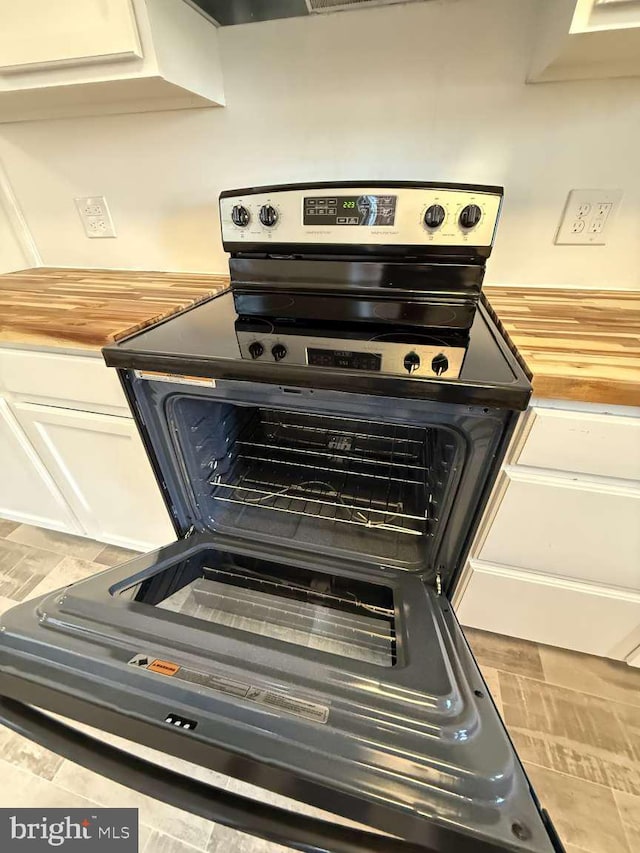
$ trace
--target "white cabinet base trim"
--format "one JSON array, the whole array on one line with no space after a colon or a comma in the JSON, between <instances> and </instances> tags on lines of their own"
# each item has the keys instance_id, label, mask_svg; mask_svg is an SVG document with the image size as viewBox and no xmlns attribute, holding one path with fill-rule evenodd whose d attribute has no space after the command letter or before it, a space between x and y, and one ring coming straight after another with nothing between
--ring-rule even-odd
<instances>
[{"instance_id":1,"label":"white cabinet base trim","mask_svg":"<svg viewBox=\"0 0 640 853\"><path fill-rule=\"evenodd\" d=\"M640 612L640 593L624 590L616 590L582 582L547 576L515 568L471 560L465 571L465 582L452 601L458 617L463 625L519 638L617 659L625 659L634 647L631 640L635 633ZM629 638L628 648L624 653L625 637Z\"/></svg>"}]
</instances>

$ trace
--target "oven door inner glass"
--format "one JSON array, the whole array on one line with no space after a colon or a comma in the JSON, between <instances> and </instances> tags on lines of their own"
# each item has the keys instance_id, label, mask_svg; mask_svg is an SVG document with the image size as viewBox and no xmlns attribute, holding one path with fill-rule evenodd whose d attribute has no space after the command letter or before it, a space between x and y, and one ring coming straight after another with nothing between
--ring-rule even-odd
<instances>
[{"instance_id":1,"label":"oven door inner glass","mask_svg":"<svg viewBox=\"0 0 640 853\"><path fill-rule=\"evenodd\" d=\"M214 626L222 626L381 666L392 666L396 661L396 641L393 593L390 588L360 580L321 573L275 563L206 551L178 565L167 568L120 593L129 599L204 621Z\"/></svg>"}]
</instances>

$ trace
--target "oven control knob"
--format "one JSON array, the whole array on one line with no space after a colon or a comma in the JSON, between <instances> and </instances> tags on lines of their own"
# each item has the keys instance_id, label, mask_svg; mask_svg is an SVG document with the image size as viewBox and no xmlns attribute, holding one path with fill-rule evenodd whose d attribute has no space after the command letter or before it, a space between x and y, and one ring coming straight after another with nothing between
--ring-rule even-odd
<instances>
[{"instance_id":1,"label":"oven control knob","mask_svg":"<svg viewBox=\"0 0 640 853\"><path fill-rule=\"evenodd\" d=\"M278 219L278 213L272 205L266 204L260 208L259 217L261 223L267 227L271 227L275 225Z\"/></svg>"},{"instance_id":2,"label":"oven control knob","mask_svg":"<svg viewBox=\"0 0 640 853\"><path fill-rule=\"evenodd\" d=\"M424 223L427 228L434 229L440 227L444 221L445 217L445 210L440 204L432 204L426 211L424 215Z\"/></svg>"},{"instance_id":3,"label":"oven control knob","mask_svg":"<svg viewBox=\"0 0 640 853\"><path fill-rule=\"evenodd\" d=\"M404 366L408 373L412 373L418 369L420 365L420 357L416 352L412 351L407 354L404 359Z\"/></svg>"},{"instance_id":4,"label":"oven control knob","mask_svg":"<svg viewBox=\"0 0 640 853\"><path fill-rule=\"evenodd\" d=\"M258 341L254 341L249 345L248 349L252 359L256 359L260 357L264 352L264 348L262 344Z\"/></svg>"},{"instance_id":5,"label":"oven control knob","mask_svg":"<svg viewBox=\"0 0 640 853\"><path fill-rule=\"evenodd\" d=\"M446 372L449 366L448 359L444 353L440 353L433 357L431 364L431 367L436 376L439 376Z\"/></svg>"},{"instance_id":6,"label":"oven control knob","mask_svg":"<svg viewBox=\"0 0 640 853\"><path fill-rule=\"evenodd\" d=\"M459 223L462 228L467 229L471 229L477 225L481 218L482 212L480 207L475 204L469 204L464 207L461 212L459 218Z\"/></svg>"},{"instance_id":7,"label":"oven control knob","mask_svg":"<svg viewBox=\"0 0 640 853\"><path fill-rule=\"evenodd\" d=\"M236 226L243 227L248 226L250 219L250 214L246 207L242 205L234 205L231 214L231 219Z\"/></svg>"},{"instance_id":8,"label":"oven control knob","mask_svg":"<svg viewBox=\"0 0 640 853\"><path fill-rule=\"evenodd\" d=\"M286 347L282 344L275 344L272 348L271 352L275 361L277 362L281 360L286 356L287 352Z\"/></svg>"}]
</instances>

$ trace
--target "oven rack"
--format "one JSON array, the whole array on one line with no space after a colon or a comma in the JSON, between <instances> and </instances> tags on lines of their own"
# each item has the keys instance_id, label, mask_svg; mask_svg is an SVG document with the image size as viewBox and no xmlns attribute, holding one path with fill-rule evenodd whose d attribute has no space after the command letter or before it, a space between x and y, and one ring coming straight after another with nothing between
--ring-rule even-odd
<instances>
[{"instance_id":1,"label":"oven rack","mask_svg":"<svg viewBox=\"0 0 640 853\"><path fill-rule=\"evenodd\" d=\"M394 607L373 604L362 599L356 593L348 591L340 593L298 583L258 571L203 565L203 577L209 581L216 581L230 585L234 584L247 590L252 590L277 595L285 591L293 594L301 601L334 608L339 608L343 618L348 621L350 613L362 611L365 615L383 618L393 622L395 615ZM357 620L362 614L354 616ZM317 618L322 619L321 613Z\"/></svg>"},{"instance_id":2,"label":"oven rack","mask_svg":"<svg viewBox=\"0 0 640 853\"><path fill-rule=\"evenodd\" d=\"M414 485L424 485L428 469L422 466L401 466L385 462L372 465L372 460L362 460L348 455L292 448L266 447L260 444L254 445L239 441L237 451L234 458L248 464L265 462L277 466L290 466L314 476L325 475L345 475L367 479L384 483L400 483Z\"/></svg>"},{"instance_id":3,"label":"oven rack","mask_svg":"<svg viewBox=\"0 0 640 853\"><path fill-rule=\"evenodd\" d=\"M425 429L395 424L389 424L332 416L285 412L261 409L258 418L249 422L246 430L241 432L236 441L241 445L261 446L267 449L279 449L283 447L301 452L308 450L331 455L339 453L342 457L377 465L382 462L395 466L424 468Z\"/></svg>"},{"instance_id":4,"label":"oven rack","mask_svg":"<svg viewBox=\"0 0 640 853\"><path fill-rule=\"evenodd\" d=\"M354 525L416 536L425 534L427 525L425 487L415 481L406 482L379 474L358 473L333 467L308 464L304 467L287 461L245 456L238 453L227 473L213 477L211 498L218 501L313 518L317 520Z\"/></svg>"}]
</instances>

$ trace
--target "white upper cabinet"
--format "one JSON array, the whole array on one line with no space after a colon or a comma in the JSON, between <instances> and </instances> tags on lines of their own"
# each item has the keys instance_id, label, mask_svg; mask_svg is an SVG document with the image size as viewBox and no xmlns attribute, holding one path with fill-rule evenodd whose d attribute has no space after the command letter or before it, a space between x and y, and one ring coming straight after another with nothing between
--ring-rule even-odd
<instances>
[{"instance_id":1,"label":"white upper cabinet","mask_svg":"<svg viewBox=\"0 0 640 853\"><path fill-rule=\"evenodd\" d=\"M541 0L540 5L528 82L536 82L640 76L640 2L636 0Z\"/></svg>"},{"instance_id":2,"label":"white upper cabinet","mask_svg":"<svg viewBox=\"0 0 640 853\"><path fill-rule=\"evenodd\" d=\"M224 104L216 27L183 0L55 0L0 0L0 121L6 121L193 107L220 106Z\"/></svg>"},{"instance_id":3,"label":"white upper cabinet","mask_svg":"<svg viewBox=\"0 0 640 853\"><path fill-rule=\"evenodd\" d=\"M55 4L47 0L20 0L20 3L3 2L2 30L0 28L0 54L4 74L72 65L78 65L110 59L126 59L143 58L137 25L131 0L56 0Z\"/></svg>"}]
</instances>

